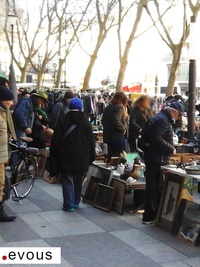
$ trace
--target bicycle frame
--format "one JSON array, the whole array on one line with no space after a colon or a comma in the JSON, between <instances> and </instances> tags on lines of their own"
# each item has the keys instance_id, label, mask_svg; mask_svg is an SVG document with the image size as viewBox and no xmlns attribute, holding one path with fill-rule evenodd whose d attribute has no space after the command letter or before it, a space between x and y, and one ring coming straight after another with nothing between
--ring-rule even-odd
<instances>
[{"instance_id":1,"label":"bicycle frame","mask_svg":"<svg viewBox=\"0 0 200 267\"><path fill-rule=\"evenodd\" d=\"M27 148L25 144L23 145L19 145L15 140L15 143L10 142L11 146L15 148L17 148L16 149L12 151L12 156L14 160L14 164L10 165L11 171L11 176L6 178L7 180L7 189L6 196L10 196L11 191L13 192L12 199L21 203L21 199L25 198L30 192L33 186L35 180L37 176L38 165L36 160L35 160L34 156L36 156L39 154L39 150L36 148ZM28 181L28 183L29 181L27 190L25 192L23 188L23 193L19 194L17 186L18 188L21 184L22 186ZM33 174L31 174L30 167L31 165Z\"/></svg>"}]
</instances>

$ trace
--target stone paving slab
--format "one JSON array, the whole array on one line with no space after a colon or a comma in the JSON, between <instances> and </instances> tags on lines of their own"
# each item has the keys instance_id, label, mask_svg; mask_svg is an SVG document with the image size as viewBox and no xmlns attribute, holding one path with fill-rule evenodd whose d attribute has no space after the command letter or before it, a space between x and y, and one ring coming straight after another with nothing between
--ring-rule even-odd
<instances>
[{"instance_id":1,"label":"stone paving slab","mask_svg":"<svg viewBox=\"0 0 200 267\"><path fill-rule=\"evenodd\" d=\"M158 242L158 240L152 237L137 229L130 229L132 230L128 230L112 232L110 233L121 240L126 243L133 247L138 244L138 245L143 244L148 244Z\"/></svg>"},{"instance_id":2,"label":"stone paving slab","mask_svg":"<svg viewBox=\"0 0 200 267\"><path fill-rule=\"evenodd\" d=\"M179 260L183 260L187 259L187 256L168 246L163 243L159 242L155 242L155 243L144 244L132 246L141 253L158 263L163 263L163 262Z\"/></svg>"},{"instance_id":3,"label":"stone paving slab","mask_svg":"<svg viewBox=\"0 0 200 267\"><path fill-rule=\"evenodd\" d=\"M169 261L171 262L163 263L160 265L163 267L187 267L192 266L185 263L182 261Z\"/></svg>"},{"instance_id":4,"label":"stone paving slab","mask_svg":"<svg viewBox=\"0 0 200 267\"><path fill-rule=\"evenodd\" d=\"M200 247L193 246L175 237L165 230L156 226L146 226L141 223L142 213L131 214L129 209L125 209L124 214L122 216L114 212L106 212L83 203L80 206L74 213L70 213L62 211L62 192L60 184L50 184L41 179L37 179L34 187L29 196L22 201L22 205L11 200L5 203L5 210L8 214L12 214L16 213L17 217L16 222L6 223L0 223L0 247L41 246L57 246L61 247L62 255L62 261L61 265L52 265L50 266L77 267L152 267L200 267ZM13 265L13 267L22 266L33 267L37 265Z\"/></svg>"},{"instance_id":5,"label":"stone paving slab","mask_svg":"<svg viewBox=\"0 0 200 267\"><path fill-rule=\"evenodd\" d=\"M183 261L189 265L189 266L194 267L200 267L200 257L195 257L197 258L187 259Z\"/></svg>"}]
</instances>

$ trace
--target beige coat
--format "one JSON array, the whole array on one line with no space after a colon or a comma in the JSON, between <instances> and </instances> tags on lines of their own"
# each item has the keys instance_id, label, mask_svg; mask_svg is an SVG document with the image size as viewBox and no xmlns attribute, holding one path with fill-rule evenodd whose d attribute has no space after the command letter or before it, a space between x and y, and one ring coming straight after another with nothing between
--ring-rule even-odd
<instances>
[{"instance_id":1,"label":"beige coat","mask_svg":"<svg viewBox=\"0 0 200 267\"><path fill-rule=\"evenodd\" d=\"M8 162L8 126L6 125L9 125L9 132L10 132L14 139L16 139L16 135L15 133L11 115L9 109L6 109L0 102L0 163L4 163Z\"/></svg>"},{"instance_id":2,"label":"beige coat","mask_svg":"<svg viewBox=\"0 0 200 267\"><path fill-rule=\"evenodd\" d=\"M7 126L7 122L6 109L0 106L0 163L6 163L8 160L8 141Z\"/></svg>"}]
</instances>

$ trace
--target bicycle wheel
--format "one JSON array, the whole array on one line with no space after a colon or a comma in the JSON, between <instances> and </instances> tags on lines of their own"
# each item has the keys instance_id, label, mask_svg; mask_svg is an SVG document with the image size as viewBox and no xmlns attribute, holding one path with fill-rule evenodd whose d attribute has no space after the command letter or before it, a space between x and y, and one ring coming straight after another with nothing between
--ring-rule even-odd
<instances>
[{"instance_id":1,"label":"bicycle wheel","mask_svg":"<svg viewBox=\"0 0 200 267\"><path fill-rule=\"evenodd\" d=\"M38 166L36 161L33 157L29 156L28 156L20 162L16 170L15 175L15 181L13 185L11 186L15 187L16 190L18 194L17 198L21 199L25 198L30 192L33 187L35 179L37 178L37 174Z\"/></svg>"},{"instance_id":2,"label":"bicycle wheel","mask_svg":"<svg viewBox=\"0 0 200 267\"><path fill-rule=\"evenodd\" d=\"M5 184L3 192L4 192L3 199L2 200L2 204L6 199L7 201L10 197L11 189L11 183L10 179L6 174L5 176Z\"/></svg>"}]
</instances>

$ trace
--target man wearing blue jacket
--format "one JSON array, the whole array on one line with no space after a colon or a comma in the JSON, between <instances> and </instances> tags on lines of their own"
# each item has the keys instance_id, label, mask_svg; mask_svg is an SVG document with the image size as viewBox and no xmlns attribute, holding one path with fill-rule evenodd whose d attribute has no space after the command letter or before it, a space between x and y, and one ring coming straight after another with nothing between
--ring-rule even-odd
<instances>
[{"instance_id":1,"label":"man wearing blue jacket","mask_svg":"<svg viewBox=\"0 0 200 267\"><path fill-rule=\"evenodd\" d=\"M15 127L17 138L18 141L21 142L21 137L26 137L27 135L31 135L33 128L34 127L40 130L45 128L45 126L40 123L36 118L35 113L36 115L37 98L40 97L36 92L29 97L25 97L21 99L20 100L17 104L14 110L13 115L13 119Z\"/></svg>"}]
</instances>

